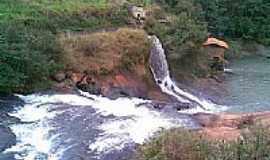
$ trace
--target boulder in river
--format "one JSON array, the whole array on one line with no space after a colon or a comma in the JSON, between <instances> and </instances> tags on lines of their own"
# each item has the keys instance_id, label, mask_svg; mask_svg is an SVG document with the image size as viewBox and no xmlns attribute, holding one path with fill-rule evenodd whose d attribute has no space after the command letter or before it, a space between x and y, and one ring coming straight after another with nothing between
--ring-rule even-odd
<instances>
[{"instance_id":1,"label":"boulder in river","mask_svg":"<svg viewBox=\"0 0 270 160\"><path fill-rule=\"evenodd\" d=\"M13 145L15 145L16 141L16 137L9 128L4 126L0 125L0 151L1 152L10 147Z\"/></svg>"},{"instance_id":2,"label":"boulder in river","mask_svg":"<svg viewBox=\"0 0 270 160\"><path fill-rule=\"evenodd\" d=\"M98 82L94 80L90 77L86 75L87 76L85 76L80 80L82 81L77 82L76 86L81 90L85 92L87 92L91 94L100 95L101 93L101 88Z\"/></svg>"}]
</instances>

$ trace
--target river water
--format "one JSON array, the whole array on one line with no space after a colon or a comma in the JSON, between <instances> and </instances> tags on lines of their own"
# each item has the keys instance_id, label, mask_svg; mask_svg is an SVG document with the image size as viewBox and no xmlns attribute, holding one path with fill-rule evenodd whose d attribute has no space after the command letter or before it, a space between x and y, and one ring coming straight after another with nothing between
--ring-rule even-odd
<instances>
[{"instance_id":1,"label":"river water","mask_svg":"<svg viewBox=\"0 0 270 160\"><path fill-rule=\"evenodd\" d=\"M130 154L133 152L137 144L141 144L151 137L161 129L167 129L175 127L183 127L194 128L198 127L196 123L192 121L188 115L180 114L175 110L157 110L150 105L152 101L135 98L119 98L115 100L111 100L105 97L97 96L78 91L72 93L66 94L51 91L47 93L37 93L25 96L17 95L11 101L17 103L6 103L5 107L10 109L6 111L3 109L0 113L9 113L1 120L7 124L2 124L2 128L9 128L9 130L4 130L5 134L0 132L1 141L6 144L2 146L2 151L0 154L0 160L81 160L122 160L129 159Z\"/></svg>"},{"instance_id":2,"label":"river water","mask_svg":"<svg viewBox=\"0 0 270 160\"><path fill-rule=\"evenodd\" d=\"M3 109L9 108L1 112L6 115L1 117L4 124L1 125L2 135L3 144L0 151L0 159L9 160L115 160L128 160L135 149L137 144L141 144L148 140L161 130L178 127L196 128L200 127L189 115L190 113L203 112L215 112L218 107L210 101L200 97L195 96L179 88L171 79L165 53L161 43L157 37L152 36L153 46L150 55L150 67L156 82L163 92L168 94L178 99L178 104L165 106L161 107L150 100L135 98L137 97L125 97L112 100L105 97L93 95L79 91L75 91L68 94L59 93L51 91L47 93L37 93L30 95L13 95L13 100L7 98L0 101L3 102ZM183 104L190 106L188 110L180 111L179 109Z\"/></svg>"},{"instance_id":3,"label":"river water","mask_svg":"<svg viewBox=\"0 0 270 160\"><path fill-rule=\"evenodd\" d=\"M239 60L232 61L230 67L234 73L226 78L225 85L228 91L228 96L224 97L225 101L229 104L229 111L238 112L247 112L266 111L270 111L270 59L263 57L246 57L248 58L243 58Z\"/></svg>"},{"instance_id":4,"label":"river water","mask_svg":"<svg viewBox=\"0 0 270 160\"><path fill-rule=\"evenodd\" d=\"M200 127L189 115L198 112L217 112L226 109L233 111L251 112L268 110L270 93L270 60L265 58L249 58L240 60L232 63L231 68L233 72L227 79L225 84L228 88L230 96L224 97L230 106L228 107L217 105L206 99L191 94L179 88L171 79L165 53L159 40L154 36L154 46L151 52L150 59L150 67L157 84L163 92L168 94L178 99L179 103L190 103L193 107L184 111L180 111L169 104L163 108L156 107L154 102L150 100L133 97L124 97L113 100L101 96L93 95L77 90L67 93L62 93L51 91L26 95L0 96L0 160L128 160L136 148L137 144L141 144L157 134L160 130L178 127L196 128Z\"/></svg>"}]
</instances>

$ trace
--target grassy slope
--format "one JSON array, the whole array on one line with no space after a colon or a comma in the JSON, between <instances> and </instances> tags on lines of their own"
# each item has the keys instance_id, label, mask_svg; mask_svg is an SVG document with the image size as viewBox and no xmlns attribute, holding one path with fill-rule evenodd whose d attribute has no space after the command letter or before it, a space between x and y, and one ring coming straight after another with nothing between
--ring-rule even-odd
<instances>
[{"instance_id":1,"label":"grassy slope","mask_svg":"<svg viewBox=\"0 0 270 160\"><path fill-rule=\"evenodd\" d=\"M67 65L67 69L72 70L78 72L95 73L98 75L104 75L120 71L132 71L137 64L143 65L147 64L147 57L150 52L150 44L147 35L143 30L139 29L125 28L121 28L115 31L87 33L69 36L70 35L64 35L60 36L59 41L63 50L61 58L65 63Z\"/></svg>"}]
</instances>

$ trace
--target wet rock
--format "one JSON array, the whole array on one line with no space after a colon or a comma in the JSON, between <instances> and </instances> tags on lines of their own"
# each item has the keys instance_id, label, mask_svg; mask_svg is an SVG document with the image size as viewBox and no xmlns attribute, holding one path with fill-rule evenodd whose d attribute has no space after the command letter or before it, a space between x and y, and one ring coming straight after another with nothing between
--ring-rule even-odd
<instances>
[{"instance_id":1,"label":"wet rock","mask_svg":"<svg viewBox=\"0 0 270 160\"><path fill-rule=\"evenodd\" d=\"M101 92L101 87L99 83L94 79L91 76L85 75L81 78L81 80L76 83L76 86L81 90L85 92L87 92L91 94L99 95L103 92Z\"/></svg>"},{"instance_id":2,"label":"wet rock","mask_svg":"<svg viewBox=\"0 0 270 160\"><path fill-rule=\"evenodd\" d=\"M84 77L84 75L80 73L72 73L70 76L71 81L75 84L80 83Z\"/></svg>"},{"instance_id":3,"label":"wet rock","mask_svg":"<svg viewBox=\"0 0 270 160\"><path fill-rule=\"evenodd\" d=\"M100 95L101 93L101 89L99 85L95 83L89 83L91 84L86 83L82 83L81 85L80 83L76 85L79 89L85 92L89 92L88 93L96 95Z\"/></svg>"},{"instance_id":4,"label":"wet rock","mask_svg":"<svg viewBox=\"0 0 270 160\"><path fill-rule=\"evenodd\" d=\"M66 77L65 73L61 72L57 73L53 76L53 78L54 80L58 82L63 82L66 78Z\"/></svg>"},{"instance_id":5,"label":"wet rock","mask_svg":"<svg viewBox=\"0 0 270 160\"><path fill-rule=\"evenodd\" d=\"M4 126L0 125L0 152L1 152L10 147L13 145L15 145L16 141L16 137L9 128Z\"/></svg>"},{"instance_id":6,"label":"wet rock","mask_svg":"<svg viewBox=\"0 0 270 160\"><path fill-rule=\"evenodd\" d=\"M3 111L1 111L0 116L0 127L1 125L5 126L18 123L20 122L20 119L19 119L15 117L10 116L6 113L3 113ZM0 133L1 135L1 131Z\"/></svg>"},{"instance_id":7,"label":"wet rock","mask_svg":"<svg viewBox=\"0 0 270 160\"><path fill-rule=\"evenodd\" d=\"M178 103L174 105L174 108L178 111L189 109L193 108L194 106L190 103Z\"/></svg>"},{"instance_id":8,"label":"wet rock","mask_svg":"<svg viewBox=\"0 0 270 160\"><path fill-rule=\"evenodd\" d=\"M178 103L170 102L155 101L151 101L153 102L139 104L138 107L142 106L143 105L148 106L146 107L150 107L156 110L163 110L167 112L173 112L177 113L177 111L179 111L192 108L193 107L195 107L192 104L188 103L182 103L176 102Z\"/></svg>"},{"instance_id":9,"label":"wet rock","mask_svg":"<svg viewBox=\"0 0 270 160\"><path fill-rule=\"evenodd\" d=\"M102 94L107 97L111 99L116 99L120 97L144 97L146 96L145 93L141 92L136 88L119 87L114 86L110 86L110 87L103 91Z\"/></svg>"}]
</instances>

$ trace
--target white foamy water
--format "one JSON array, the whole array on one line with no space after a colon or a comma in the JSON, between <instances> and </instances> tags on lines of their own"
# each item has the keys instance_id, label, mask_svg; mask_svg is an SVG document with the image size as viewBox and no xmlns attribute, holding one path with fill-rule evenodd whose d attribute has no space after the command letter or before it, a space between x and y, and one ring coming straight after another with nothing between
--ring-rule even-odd
<instances>
[{"instance_id":1,"label":"white foamy water","mask_svg":"<svg viewBox=\"0 0 270 160\"><path fill-rule=\"evenodd\" d=\"M160 112L153 110L141 105L138 107L139 104L151 101L148 101L136 98L120 98L113 101L103 97L95 97L95 99L98 99L93 106L103 115L107 115L112 114L118 117L128 117L128 118L111 121L103 124L98 128L104 131L102 136L98 137L96 141L88 146L89 148L103 154L111 151L117 148L120 149L129 144L134 143L141 144L147 139L162 128L167 129L174 127L184 127L185 123L185 119L177 119L164 115ZM84 92L84 94L85 96L94 97Z\"/></svg>"},{"instance_id":2,"label":"white foamy water","mask_svg":"<svg viewBox=\"0 0 270 160\"><path fill-rule=\"evenodd\" d=\"M229 68L224 68L224 72L227 73L233 73L233 70Z\"/></svg>"},{"instance_id":3,"label":"white foamy water","mask_svg":"<svg viewBox=\"0 0 270 160\"><path fill-rule=\"evenodd\" d=\"M135 98L119 98L115 100L111 100L105 97L93 95L83 92L79 94L53 94L49 95L39 94L35 94L24 96L18 95L26 104L20 107L10 115L18 118L25 123L12 125L10 126L17 139L17 144L4 152L15 152L17 160L60 160L64 157L65 151L73 147L73 144L59 146L55 144L61 144L67 139L61 139L61 133L53 133L57 129L50 124L59 116L66 112L71 108L56 110L61 104L65 104L72 108L80 106L91 107L96 113L89 113L89 116L99 116L105 120L93 126L99 133L96 137L89 137L88 151L95 153L96 159L100 159L101 156L112 152L121 150L130 145L141 144L150 138L158 131L162 129L167 129L177 127L183 127L191 123L189 118L171 116L167 112L158 111L141 104L150 103L152 101ZM165 53L161 43L157 37L153 37L153 48L150 57L150 67L157 84L158 84L162 91L176 98L181 102L195 103L196 107L181 112L187 113L206 112L213 112L222 110L226 108L218 106L205 99L200 98L179 88L171 79ZM72 115L67 114L69 119L74 119L81 116L72 111ZM76 123L81 124L75 121L71 123ZM76 124L67 124L70 125L78 125Z\"/></svg>"},{"instance_id":4,"label":"white foamy water","mask_svg":"<svg viewBox=\"0 0 270 160\"><path fill-rule=\"evenodd\" d=\"M55 129L48 123L66 110L57 111L53 110L56 104L67 104L77 106L85 106L94 108L97 114L104 116L109 116L111 115L115 117L113 120L109 120L97 126L97 129L101 130L100 135L93 141L89 142L89 149L97 154L97 156L109 153L116 150L120 150L130 144L141 144L159 130L163 128L168 129L174 127L183 127L186 123L184 119L176 119L158 111L156 111L140 104L145 102L149 103L150 101L137 98L121 98L114 100L99 96L91 95L87 93L81 92L81 95L71 94L62 94L47 95L35 94L27 96L19 96L26 104L9 115L19 118L22 121L28 123L12 125L10 127L16 136L17 144L4 152L16 152L16 159L32 160L36 159L45 160L60 160L62 155L69 146L63 146L63 148L55 148L54 144L60 139L56 138L60 135L51 135L50 132Z\"/></svg>"}]
</instances>

